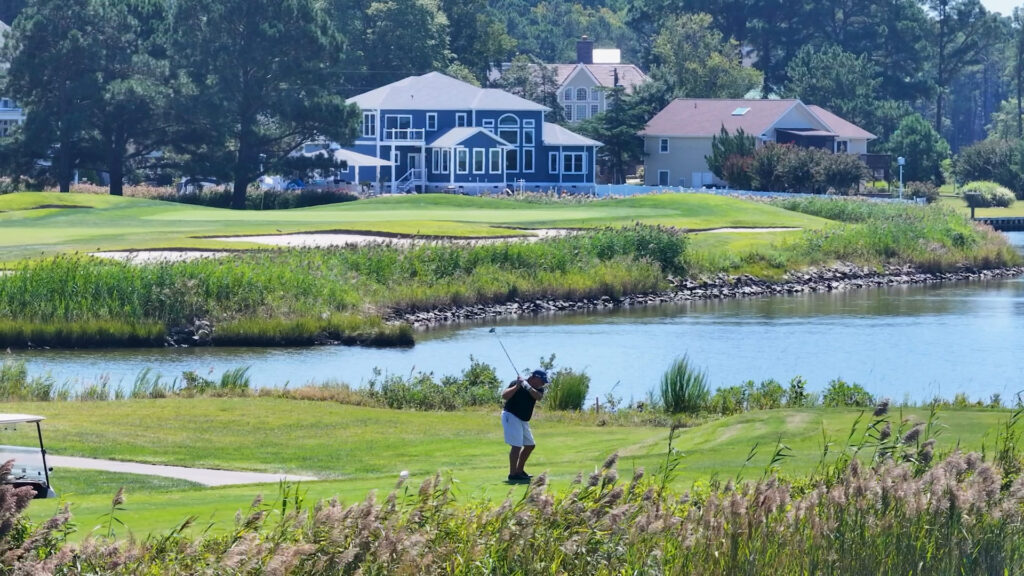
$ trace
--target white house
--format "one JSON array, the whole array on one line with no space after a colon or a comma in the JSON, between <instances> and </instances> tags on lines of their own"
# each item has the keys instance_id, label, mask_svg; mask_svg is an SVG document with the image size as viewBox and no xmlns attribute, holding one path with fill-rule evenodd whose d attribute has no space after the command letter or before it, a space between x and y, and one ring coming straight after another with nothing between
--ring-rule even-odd
<instances>
[{"instance_id":1,"label":"white house","mask_svg":"<svg viewBox=\"0 0 1024 576\"><path fill-rule=\"evenodd\" d=\"M806 105L794 99L759 100L745 99L676 99L653 118L640 133L645 143L645 184L652 186L681 186L694 187L725 184L712 174L704 157L711 155L712 140L723 128L731 134L741 130L755 138L758 146L771 142L823 148L835 153L858 154L871 168L876 169L873 155L867 155L867 145L874 135L818 106Z\"/></svg>"},{"instance_id":2,"label":"white house","mask_svg":"<svg viewBox=\"0 0 1024 576\"><path fill-rule=\"evenodd\" d=\"M22 109L10 98L0 94L0 139L8 136L12 128L20 123L24 122L25 117ZM0 48L2 48L4 43L4 38L11 28L0 20Z\"/></svg>"}]
</instances>

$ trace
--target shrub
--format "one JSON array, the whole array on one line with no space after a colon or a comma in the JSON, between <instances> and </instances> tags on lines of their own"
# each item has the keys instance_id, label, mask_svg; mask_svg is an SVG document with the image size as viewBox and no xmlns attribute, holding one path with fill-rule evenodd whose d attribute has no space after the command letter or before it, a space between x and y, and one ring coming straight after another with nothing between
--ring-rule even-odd
<instances>
[{"instance_id":1,"label":"shrub","mask_svg":"<svg viewBox=\"0 0 1024 576\"><path fill-rule=\"evenodd\" d=\"M974 208L997 207L1009 207L1014 203L1015 197L1013 193L1005 187L997 183L988 181L974 181L963 186L962 190L964 198L968 205Z\"/></svg>"},{"instance_id":2,"label":"shrub","mask_svg":"<svg viewBox=\"0 0 1024 576\"><path fill-rule=\"evenodd\" d=\"M785 191L785 186L782 169L782 163L787 151L787 146L773 143L767 143L755 151L751 164L751 174L755 190L776 191Z\"/></svg>"},{"instance_id":3,"label":"shrub","mask_svg":"<svg viewBox=\"0 0 1024 576\"><path fill-rule=\"evenodd\" d=\"M662 377L660 391L660 399L664 410L671 414L686 413L690 414L697 413L706 406L709 396L706 373L697 369L691 365L687 355L675 361Z\"/></svg>"},{"instance_id":4,"label":"shrub","mask_svg":"<svg viewBox=\"0 0 1024 576\"><path fill-rule=\"evenodd\" d=\"M748 391L745 386L731 386L717 389L708 402L708 410L713 413L720 414L725 416L742 413L747 409L747 397Z\"/></svg>"},{"instance_id":5,"label":"shrub","mask_svg":"<svg viewBox=\"0 0 1024 576\"><path fill-rule=\"evenodd\" d=\"M913 181L905 184L905 193L907 197L914 198L924 198L929 203L935 202L939 197L939 190L932 182L926 181Z\"/></svg>"},{"instance_id":6,"label":"shrub","mask_svg":"<svg viewBox=\"0 0 1024 576\"><path fill-rule=\"evenodd\" d=\"M570 369L559 369L552 377L545 394L545 402L548 407L554 410L569 411L578 411L582 410L589 389L590 377L582 372L578 373Z\"/></svg>"},{"instance_id":7,"label":"shrub","mask_svg":"<svg viewBox=\"0 0 1024 576\"><path fill-rule=\"evenodd\" d=\"M841 379L834 379L829 383L822 399L823 405L827 407L870 407L875 404L875 400L873 396L866 391L863 387L856 383L850 384Z\"/></svg>"},{"instance_id":8,"label":"shrub","mask_svg":"<svg viewBox=\"0 0 1024 576\"><path fill-rule=\"evenodd\" d=\"M953 169L958 182L992 181L1008 188L1020 197L1024 194L1024 174L1022 164L1024 160L1024 144L1018 141L998 139L987 139L962 149L955 159Z\"/></svg>"},{"instance_id":9,"label":"shrub","mask_svg":"<svg viewBox=\"0 0 1024 576\"><path fill-rule=\"evenodd\" d=\"M733 181L728 178L726 168L732 158L748 158L754 154L756 147L756 140L754 136L746 133L743 129L739 129L731 135L723 124L718 135L712 137L711 147L712 151L710 155L705 157L709 169L718 177L733 185Z\"/></svg>"},{"instance_id":10,"label":"shrub","mask_svg":"<svg viewBox=\"0 0 1024 576\"><path fill-rule=\"evenodd\" d=\"M821 188L825 190L832 190L839 194L847 195L856 192L862 182L871 176L870 170L857 155L841 153L833 154L826 153L818 158L819 162L816 171L816 180Z\"/></svg>"},{"instance_id":11,"label":"shrub","mask_svg":"<svg viewBox=\"0 0 1024 576\"><path fill-rule=\"evenodd\" d=\"M821 156L828 153L822 150L814 148L805 148L793 146L783 146L779 170L780 169L784 187L786 191L802 193L813 193L817 191L816 173L821 160Z\"/></svg>"},{"instance_id":12,"label":"shrub","mask_svg":"<svg viewBox=\"0 0 1024 576\"><path fill-rule=\"evenodd\" d=\"M751 173L751 169L753 161L752 156L742 156L733 154L726 159L722 167L723 178L730 187L741 190L750 190L753 186L753 178Z\"/></svg>"}]
</instances>

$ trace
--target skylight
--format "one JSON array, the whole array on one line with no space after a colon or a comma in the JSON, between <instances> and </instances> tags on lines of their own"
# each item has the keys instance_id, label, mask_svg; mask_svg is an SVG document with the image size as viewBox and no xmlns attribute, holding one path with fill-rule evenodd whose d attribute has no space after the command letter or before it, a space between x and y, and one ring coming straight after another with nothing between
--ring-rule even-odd
<instances>
[{"instance_id":1,"label":"skylight","mask_svg":"<svg viewBox=\"0 0 1024 576\"><path fill-rule=\"evenodd\" d=\"M750 107L738 107L732 112L732 116L742 116L746 114L750 109Z\"/></svg>"}]
</instances>

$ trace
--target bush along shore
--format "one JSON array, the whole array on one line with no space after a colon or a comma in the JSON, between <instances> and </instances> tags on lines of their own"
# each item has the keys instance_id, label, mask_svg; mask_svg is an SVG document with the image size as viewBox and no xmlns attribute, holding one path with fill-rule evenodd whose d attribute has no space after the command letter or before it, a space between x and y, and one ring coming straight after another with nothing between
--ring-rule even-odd
<instances>
[{"instance_id":1,"label":"bush along shore","mask_svg":"<svg viewBox=\"0 0 1024 576\"><path fill-rule=\"evenodd\" d=\"M983 270L971 269L949 272L923 272L911 266L888 265L881 272L872 267L862 267L851 264L841 264L835 266L808 269L789 273L780 281L767 280L748 275L733 276L720 273L708 278L688 279L669 279L674 286L671 290L614 297L607 296L577 300L549 299L518 300L499 304L443 307L435 310L396 310L386 319L390 322L404 323L420 328L452 323L490 318L623 308L676 302L831 292L863 288L1009 278L1024 275L1024 267L1016 266Z\"/></svg>"},{"instance_id":2,"label":"bush along shore","mask_svg":"<svg viewBox=\"0 0 1024 576\"><path fill-rule=\"evenodd\" d=\"M411 327L490 316L604 308L681 300L795 293L872 286L986 278L1021 274L1022 257L1004 237L944 208L812 199L785 202L785 208L831 219L836 224L737 255L720 248L714 253L693 251L689 235L676 228L645 225L597 229L531 243L514 242L468 245L440 241L413 246L386 244L336 249L289 249L256 251L219 259L139 265L74 255L20 263L0 277L0 348L195 345L283 346L337 343L382 346L413 345Z\"/></svg>"}]
</instances>

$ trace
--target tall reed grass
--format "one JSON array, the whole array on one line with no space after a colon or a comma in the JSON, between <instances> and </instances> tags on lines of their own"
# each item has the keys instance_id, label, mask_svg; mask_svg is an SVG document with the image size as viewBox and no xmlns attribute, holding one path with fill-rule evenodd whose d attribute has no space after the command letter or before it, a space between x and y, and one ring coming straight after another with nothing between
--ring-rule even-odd
<instances>
[{"instance_id":1,"label":"tall reed grass","mask_svg":"<svg viewBox=\"0 0 1024 576\"><path fill-rule=\"evenodd\" d=\"M671 414L678 414L682 413L693 414L701 411L707 404L710 397L706 372L695 367L686 355L676 359L662 377L659 390L659 400L664 410Z\"/></svg>"},{"instance_id":2,"label":"tall reed grass","mask_svg":"<svg viewBox=\"0 0 1024 576\"><path fill-rule=\"evenodd\" d=\"M378 345L410 345L411 331L383 325L380 317L390 309L410 310L457 304L504 302L518 298L578 298L660 290L667 274L682 274L686 239L679 231L639 225L623 229L605 229L532 243L515 242L475 245L429 243L409 248L386 244L334 250L294 249L250 252L227 259L170 262L141 266L73 255L17 264L10 274L0 276L0 318L0 344L11 346L159 345L169 333L204 322L213 325L208 341L223 344L309 344L324 341Z\"/></svg>"}]
</instances>

